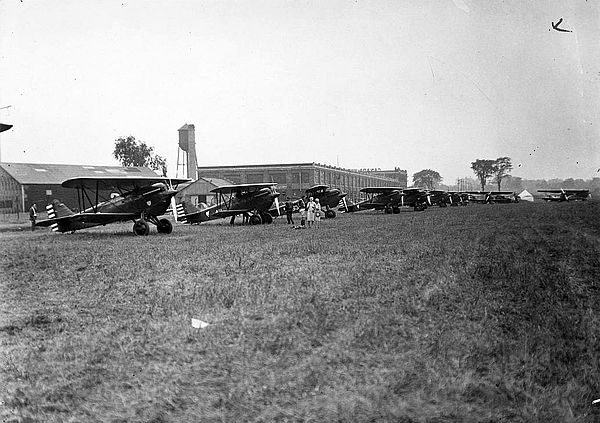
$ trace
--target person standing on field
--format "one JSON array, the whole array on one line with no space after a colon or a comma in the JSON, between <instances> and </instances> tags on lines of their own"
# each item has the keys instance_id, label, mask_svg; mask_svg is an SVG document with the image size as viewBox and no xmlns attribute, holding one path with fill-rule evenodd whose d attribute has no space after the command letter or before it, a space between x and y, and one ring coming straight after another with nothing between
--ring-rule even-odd
<instances>
[{"instance_id":1,"label":"person standing on field","mask_svg":"<svg viewBox=\"0 0 600 423\"><path fill-rule=\"evenodd\" d=\"M37 218L37 214L36 205L37 204L33 203L29 211L29 218L31 222L31 230L34 231Z\"/></svg>"},{"instance_id":2,"label":"person standing on field","mask_svg":"<svg viewBox=\"0 0 600 423\"><path fill-rule=\"evenodd\" d=\"M313 198L314 197L310 197L308 202L306 206L307 216L307 225L309 229L314 223L315 221L316 204Z\"/></svg>"},{"instance_id":3,"label":"person standing on field","mask_svg":"<svg viewBox=\"0 0 600 423\"><path fill-rule=\"evenodd\" d=\"M321 218L322 208L319 199L315 199L315 224L317 228L319 227Z\"/></svg>"},{"instance_id":4,"label":"person standing on field","mask_svg":"<svg viewBox=\"0 0 600 423\"><path fill-rule=\"evenodd\" d=\"M286 197L285 209L287 220L287 224L294 224L293 217L293 203L290 199L289 197Z\"/></svg>"}]
</instances>

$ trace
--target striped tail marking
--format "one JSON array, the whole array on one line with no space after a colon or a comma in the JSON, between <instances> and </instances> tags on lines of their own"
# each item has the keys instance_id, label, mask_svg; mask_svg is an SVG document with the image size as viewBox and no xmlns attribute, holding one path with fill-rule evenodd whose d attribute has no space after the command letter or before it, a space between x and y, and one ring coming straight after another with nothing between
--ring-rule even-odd
<instances>
[{"instance_id":1,"label":"striped tail marking","mask_svg":"<svg viewBox=\"0 0 600 423\"><path fill-rule=\"evenodd\" d=\"M185 211L184 207L182 203L178 203L176 207L177 216L177 220L184 223L188 223L188 222L185 216Z\"/></svg>"},{"instance_id":2,"label":"striped tail marking","mask_svg":"<svg viewBox=\"0 0 600 423\"><path fill-rule=\"evenodd\" d=\"M56 213L52 204L46 206L46 209L49 220L50 219L56 218ZM58 224L56 223L54 223L50 225L52 231L57 232L58 230Z\"/></svg>"}]
</instances>

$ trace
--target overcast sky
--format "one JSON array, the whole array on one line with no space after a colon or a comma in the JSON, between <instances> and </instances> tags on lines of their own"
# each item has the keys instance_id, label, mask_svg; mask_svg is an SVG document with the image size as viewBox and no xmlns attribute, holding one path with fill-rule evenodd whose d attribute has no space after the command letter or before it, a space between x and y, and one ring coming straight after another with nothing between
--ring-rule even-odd
<instances>
[{"instance_id":1,"label":"overcast sky","mask_svg":"<svg viewBox=\"0 0 600 423\"><path fill-rule=\"evenodd\" d=\"M450 185L459 177L472 176L471 161L511 156L515 175L527 178L591 178L600 175L600 53L600 10L596 1L480 1L468 0L362 1L226 1L70 1L0 0L0 108L0 122L14 124L14 128L0 135L2 161L17 162L115 165L112 155L115 139L131 134L168 159L170 175L175 176L179 128L185 123L195 124L199 166L315 162L351 168L403 168L411 175L427 167L438 171ZM551 28L562 18L559 28L573 32L560 32Z\"/></svg>"}]
</instances>

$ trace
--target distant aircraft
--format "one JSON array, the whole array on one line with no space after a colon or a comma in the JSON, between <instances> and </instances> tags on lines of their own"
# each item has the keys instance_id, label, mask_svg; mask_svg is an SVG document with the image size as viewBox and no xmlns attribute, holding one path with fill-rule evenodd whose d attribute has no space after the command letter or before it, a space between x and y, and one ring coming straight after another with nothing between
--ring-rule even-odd
<instances>
[{"instance_id":1,"label":"distant aircraft","mask_svg":"<svg viewBox=\"0 0 600 423\"><path fill-rule=\"evenodd\" d=\"M518 202L518 196L516 196L514 192L510 191L490 191L486 192L482 191L469 191L467 193L469 197L469 201L477 203L487 204L496 203L513 203Z\"/></svg>"},{"instance_id":2,"label":"distant aircraft","mask_svg":"<svg viewBox=\"0 0 600 423\"><path fill-rule=\"evenodd\" d=\"M429 200L431 205L437 205L440 207L447 207L447 205L452 204L452 196L447 191L441 190L428 190L429 197L430 195Z\"/></svg>"},{"instance_id":3,"label":"distant aircraft","mask_svg":"<svg viewBox=\"0 0 600 423\"><path fill-rule=\"evenodd\" d=\"M76 213L57 200L46 207L49 219L36 222L36 226L51 227L53 231L64 232L70 232L111 223L130 220L134 222L133 231L136 235L148 235L150 230L148 222L156 225L158 232L168 234L172 232L172 224L167 218L157 218L164 215L170 204L172 198L177 192L172 186L189 180L185 179L169 179L165 177L84 177L67 179L61 185L66 188L78 189L79 209L84 211ZM119 192L109 199L100 198L100 190L114 190Z\"/></svg>"},{"instance_id":4,"label":"distant aircraft","mask_svg":"<svg viewBox=\"0 0 600 423\"><path fill-rule=\"evenodd\" d=\"M407 188L402 191L400 198L400 206L406 206L413 207L415 211L422 211L426 209L431 203L431 197L426 190L419 188Z\"/></svg>"},{"instance_id":5,"label":"distant aircraft","mask_svg":"<svg viewBox=\"0 0 600 423\"><path fill-rule=\"evenodd\" d=\"M0 132L3 132L8 130L12 128L14 126L12 125L0 123Z\"/></svg>"},{"instance_id":6,"label":"distant aircraft","mask_svg":"<svg viewBox=\"0 0 600 423\"><path fill-rule=\"evenodd\" d=\"M327 185L316 185L306 190L306 194L307 198L312 197L319 200L320 205L325 208L325 218L334 218L336 214L333 208L337 207L343 199L344 202L347 194L336 188L331 188Z\"/></svg>"},{"instance_id":7,"label":"distant aircraft","mask_svg":"<svg viewBox=\"0 0 600 423\"><path fill-rule=\"evenodd\" d=\"M543 200L548 201L583 201L587 200L590 196L589 190L585 189L545 189L536 191L543 193L547 193L547 196L542 198Z\"/></svg>"},{"instance_id":8,"label":"distant aircraft","mask_svg":"<svg viewBox=\"0 0 600 423\"><path fill-rule=\"evenodd\" d=\"M464 206L468 205L469 201L469 195L466 193L453 191L449 191L448 194L449 194L450 204L452 206Z\"/></svg>"},{"instance_id":9,"label":"distant aircraft","mask_svg":"<svg viewBox=\"0 0 600 423\"><path fill-rule=\"evenodd\" d=\"M386 213L398 213L400 212L398 204L400 203L401 199L400 199L403 188L399 187L368 187L360 189L360 191L367 194L367 199L353 204L347 204L343 209L349 212L353 212L365 210L382 210Z\"/></svg>"},{"instance_id":10,"label":"distant aircraft","mask_svg":"<svg viewBox=\"0 0 600 423\"><path fill-rule=\"evenodd\" d=\"M426 190L419 188L380 187L370 187L360 190L372 195L367 200L354 204L345 205L345 211L354 212L361 210L370 209L383 210L387 213L400 213L400 207L406 206L413 207L415 211L424 211L431 203L431 196Z\"/></svg>"},{"instance_id":11,"label":"distant aircraft","mask_svg":"<svg viewBox=\"0 0 600 423\"><path fill-rule=\"evenodd\" d=\"M269 211L274 202L279 211L278 198L280 194L275 189L276 183L256 183L254 184L240 184L220 186L210 191L217 194L217 204L210 206L202 205L200 207L184 202L177 205L178 220L185 223L196 224L212 220L231 217L230 223L234 224L236 215L242 215L248 218L250 224L272 223L273 218Z\"/></svg>"}]
</instances>

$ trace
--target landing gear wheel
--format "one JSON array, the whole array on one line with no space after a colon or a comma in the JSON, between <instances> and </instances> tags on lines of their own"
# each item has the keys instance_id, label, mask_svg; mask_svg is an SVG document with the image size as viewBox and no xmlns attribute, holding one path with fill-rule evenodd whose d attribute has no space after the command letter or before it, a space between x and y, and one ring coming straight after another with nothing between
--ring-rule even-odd
<instances>
[{"instance_id":1,"label":"landing gear wheel","mask_svg":"<svg viewBox=\"0 0 600 423\"><path fill-rule=\"evenodd\" d=\"M393 211L392 208L388 207L386 207L384 212L386 213L384 214L392 214Z\"/></svg>"},{"instance_id":2,"label":"landing gear wheel","mask_svg":"<svg viewBox=\"0 0 600 423\"><path fill-rule=\"evenodd\" d=\"M262 220L260 216L256 214L250 216L250 220L249 220L251 225L257 225L262 223Z\"/></svg>"},{"instance_id":3,"label":"landing gear wheel","mask_svg":"<svg viewBox=\"0 0 600 423\"><path fill-rule=\"evenodd\" d=\"M439 207L447 207L447 204L443 201L439 203Z\"/></svg>"},{"instance_id":4,"label":"landing gear wheel","mask_svg":"<svg viewBox=\"0 0 600 423\"><path fill-rule=\"evenodd\" d=\"M157 229L158 233L169 234L172 232L173 228L172 224L168 219L164 218L158 221Z\"/></svg>"},{"instance_id":5,"label":"landing gear wheel","mask_svg":"<svg viewBox=\"0 0 600 423\"><path fill-rule=\"evenodd\" d=\"M327 210L325 213L325 217L328 218L335 218L336 214L334 210Z\"/></svg>"},{"instance_id":6,"label":"landing gear wheel","mask_svg":"<svg viewBox=\"0 0 600 423\"><path fill-rule=\"evenodd\" d=\"M261 215L262 221L264 224L270 224L273 222L273 218L270 214L266 213L264 213Z\"/></svg>"},{"instance_id":7,"label":"landing gear wheel","mask_svg":"<svg viewBox=\"0 0 600 423\"><path fill-rule=\"evenodd\" d=\"M147 222L143 220L136 220L133 226L133 231L136 235L141 236L146 236L150 233L150 228Z\"/></svg>"},{"instance_id":8,"label":"landing gear wheel","mask_svg":"<svg viewBox=\"0 0 600 423\"><path fill-rule=\"evenodd\" d=\"M396 207L393 207L392 210L393 214L399 214L400 212L400 208Z\"/></svg>"}]
</instances>

